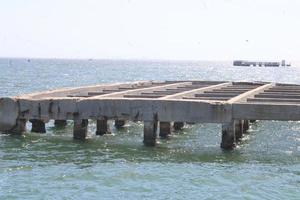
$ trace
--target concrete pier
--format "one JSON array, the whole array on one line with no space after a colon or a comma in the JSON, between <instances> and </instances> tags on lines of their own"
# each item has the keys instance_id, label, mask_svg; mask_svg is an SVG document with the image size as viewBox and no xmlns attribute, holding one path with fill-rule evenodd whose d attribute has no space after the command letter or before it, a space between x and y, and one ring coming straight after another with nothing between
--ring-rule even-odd
<instances>
[{"instance_id":1,"label":"concrete pier","mask_svg":"<svg viewBox=\"0 0 300 200\"><path fill-rule=\"evenodd\" d=\"M241 139L243 135L244 131L244 121L242 120L235 120L234 122L235 126L235 130L234 128L235 134L235 140L237 141Z\"/></svg>"},{"instance_id":2,"label":"concrete pier","mask_svg":"<svg viewBox=\"0 0 300 200\"><path fill-rule=\"evenodd\" d=\"M16 135L20 135L26 132L26 121L28 120L22 119L17 119L16 122L15 126L8 132L6 131L2 131L5 133L10 133Z\"/></svg>"},{"instance_id":3,"label":"concrete pier","mask_svg":"<svg viewBox=\"0 0 300 200\"><path fill-rule=\"evenodd\" d=\"M87 119L76 119L74 120L73 137L75 139L82 140L86 140L85 139L87 135L88 121Z\"/></svg>"},{"instance_id":4,"label":"concrete pier","mask_svg":"<svg viewBox=\"0 0 300 200\"><path fill-rule=\"evenodd\" d=\"M160 122L159 125L160 129L159 132L159 136L162 138L167 138L171 133L171 123L169 122Z\"/></svg>"},{"instance_id":5,"label":"concrete pier","mask_svg":"<svg viewBox=\"0 0 300 200\"><path fill-rule=\"evenodd\" d=\"M100 135L109 134L111 133L108 123L108 120L104 118L105 119L101 119L97 120L96 135Z\"/></svg>"},{"instance_id":6,"label":"concrete pier","mask_svg":"<svg viewBox=\"0 0 300 200\"><path fill-rule=\"evenodd\" d=\"M144 121L144 138L143 143L147 146L155 146L156 142L157 134L157 128L158 122L155 120L151 121Z\"/></svg>"},{"instance_id":7,"label":"concrete pier","mask_svg":"<svg viewBox=\"0 0 300 200\"><path fill-rule=\"evenodd\" d=\"M249 122L250 124L249 120L243 120L243 132L246 133L248 131L249 127Z\"/></svg>"},{"instance_id":8,"label":"concrete pier","mask_svg":"<svg viewBox=\"0 0 300 200\"><path fill-rule=\"evenodd\" d=\"M258 120L300 121L300 85L292 84L258 82L199 81L140 81L136 82L105 84L73 88L60 89L29 94L12 97L0 97L0 132L4 133L21 134L26 131L26 121L31 120L33 132L45 132L45 122L55 119L55 126L66 126L66 120L74 120L74 138L82 140L86 138L87 132L88 120L97 120L97 135L109 134L108 120L115 120L116 128L123 127L126 121L144 121L144 144L153 147L156 143L157 126L160 121L160 137L165 137L171 133L171 126L170 122L174 122L174 130L180 130L185 123L217 123L222 124L222 132L221 147L230 150L249 128L249 121Z\"/></svg>"},{"instance_id":9,"label":"concrete pier","mask_svg":"<svg viewBox=\"0 0 300 200\"><path fill-rule=\"evenodd\" d=\"M42 133L46 133L46 131L45 122L43 120L33 119L28 120L32 123L32 127L31 132Z\"/></svg>"},{"instance_id":10,"label":"concrete pier","mask_svg":"<svg viewBox=\"0 0 300 200\"><path fill-rule=\"evenodd\" d=\"M179 131L177 130L182 130L184 126L184 122L174 122L173 126L174 128L174 130Z\"/></svg>"},{"instance_id":11,"label":"concrete pier","mask_svg":"<svg viewBox=\"0 0 300 200\"><path fill-rule=\"evenodd\" d=\"M235 129L236 125L234 120L229 123L226 123L222 124L222 135L221 148L224 149L229 150L234 148L236 143Z\"/></svg>"}]
</instances>

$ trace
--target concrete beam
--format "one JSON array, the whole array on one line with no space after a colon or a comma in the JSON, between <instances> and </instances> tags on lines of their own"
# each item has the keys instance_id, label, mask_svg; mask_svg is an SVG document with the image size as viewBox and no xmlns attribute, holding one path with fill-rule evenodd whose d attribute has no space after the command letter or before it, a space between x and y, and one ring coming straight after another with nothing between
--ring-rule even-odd
<instances>
[{"instance_id":1,"label":"concrete beam","mask_svg":"<svg viewBox=\"0 0 300 200\"><path fill-rule=\"evenodd\" d=\"M203 123L222 123L231 121L232 117L231 105L227 104L206 102L189 100L169 100L147 99L113 99L88 99L79 101L76 106L77 112L81 114L81 118L90 119L97 119L106 116L109 118L120 118L135 121L146 121L148 120L144 117L150 113L157 113L159 121L183 121Z\"/></svg>"},{"instance_id":2,"label":"concrete beam","mask_svg":"<svg viewBox=\"0 0 300 200\"><path fill-rule=\"evenodd\" d=\"M283 103L279 104L270 104L252 103L251 104L245 103L237 103L233 104L233 119L247 119L266 120L270 120L295 121L299 121L300 119L300 105L298 104L287 104Z\"/></svg>"},{"instance_id":3,"label":"concrete beam","mask_svg":"<svg viewBox=\"0 0 300 200\"><path fill-rule=\"evenodd\" d=\"M268 83L270 84L266 84L258 87L254 89L250 90L235 97L234 97L227 101L227 103L233 104L234 103L239 102L243 102L247 101L248 98L253 98L255 95L260 93L264 91L265 90L269 89L275 85L272 83Z\"/></svg>"},{"instance_id":4,"label":"concrete beam","mask_svg":"<svg viewBox=\"0 0 300 200\"><path fill-rule=\"evenodd\" d=\"M226 83L221 83L214 85L213 85L206 87L199 88L191 90L178 93L172 95L168 95L164 97L158 98L161 99L181 99L183 97L194 97L195 94L200 94L205 92L206 91L210 91L214 89L220 88L231 85L231 83L225 82Z\"/></svg>"},{"instance_id":5,"label":"concrete beam","mask_svg":"<svg viewBox=\"0 0 300 200\"><path fill-rule=\"evenodd\" d=\"M142 93L147 93L152 92L156 90L158 90L170 88L176 88L179 86L190 85L193 83L191 82L180 82L178 83L174 83L158 86L144 88L131 90L125 91L117 92L110 94L103 95L91 97L90 99L108 98L115 98L120 97L118 98L128 95L132 95L132 96L136 95L140 95Z\"/></svg>"},{"instance_id":6,"label":"concrete beam","mask_svg":"<svg viewBox=\"0 0 300 200\"><path fill-rule=\"evenodd\" d=\"M113 89L121 87L130 87L128 88L139 86L148 86L152 84L154 82L148 81L138 81L136 82L120 83L106 84L78 87L68 88L64 88L52 90L41 92L39 92L17 96L18 98L27 99L37 99L53 97L59 98L60 97L65 97L69 95L82 94L86 95L89 93L87 92L101 91L104 89Z\"/></svg>"}]
</instances>

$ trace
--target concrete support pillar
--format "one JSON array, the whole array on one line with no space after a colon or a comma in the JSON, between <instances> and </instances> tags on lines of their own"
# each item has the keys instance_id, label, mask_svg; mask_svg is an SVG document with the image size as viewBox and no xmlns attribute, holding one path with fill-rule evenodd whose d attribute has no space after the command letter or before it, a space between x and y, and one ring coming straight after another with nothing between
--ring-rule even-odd
<instances>
[{"instance_id":1,"label":"concrete support pillar","mask_svg":"<svg viewBox=\"0 0 300 200\"><path fill-rule=\"evenodd\" d=\"M83 140L86 138L87 134L88 124L88 120L86 119L75 119L74 122L73 137L74 139Z\"/></svg>"},{"instance_id":2,"label":"concrete support pillar","mask_svg":"<svg viewBox=\"0 0 300 200\"><path fill-rule=\"evenodd\" d=\"M124 127L124 126L126 122L127 121L123 120L116 119L114 124L117 129Z\"/></svg>"},{"instance_id":3,"label":"concrete support pillar","mask_svg":"<svg viewBox=\"0 0 300 200\"><path fill-rule=\"evenodd\" d=\"M20 135L26 132L26 120L24 119L17 119L16 122L16 126L10 131L8 132L13 134L16 135Z\"/></svg>"},{"instance_id":4,"label":"concrete support pillar","mask_svg":"<svg viewBox=\"0 0 300 200\"><path fill-rule=\"evenodd\" d=\"M242 120L244 121L243 124L243 132L245 133L249 128L249 120Z\"/></svg>"},{"instance_id":5,"label":"concrete support pillar","mask_svg":"<svg viewBox=\"0 0 300 200\"><path fill-rule=\"evenodd\" d=\"M160 129L159 136L162 138L167 138L169 134L170 135L171 133L171 123L169 122L160 122Z\"/></svg>"},{"instance_id":6,"label":"concrete support pillar","mask_svg":"<svg viewBox=\"0 0 300 200\"><path fill-rule=\"evenodd\" d=\"M111 133L110 130L108 123L108 120L106 119L99 119L101 120L97 120L97 126L96 135L100 135L109 134Z\"/></svg>"},{"instance_id":7,"label":"concrete support pillar","mask_svg":"<svg viewBox=\"0 0 300 200\"><path fill-rule=\"evenodd\" d=\"M173 123L174 130L181 130L184 126L184 122L174 122L174 125Z\"/></svg>"},{"instance_id":8,"label":"concrete support pillar","mask_svg":"<svg viewBox=\"0 0 300 200\"><path fill-rule=\"evenodd\" d=\"M62 127L65 127L67 125L67 121L65 120L55 120L54 123L55 127L60 127L58 128Z\"/></svg>"},{"instance_id":9,"label":"concrete support pillar","mask_svg":"<svg viewBox=\"0 0 300 200\"><path fill-rule=\"evenodd\" d=\"M243 124L243 120L235 120L235 137L236 141L242 138L244 131Z\"/></svg>"},{"instance_id":10,"label":"concrete support pillar","mask_svg":"<svg viewBox=\"0 0 300 200\"><path fill-rule=\"evenodd\" d=\"M45 122L42 120L34 119L30 119L32 120L28 120L32 123L32 127L31 132L42 133L46 133Z\"/></svg>"},{"instance_id":11,"label":"concrete support pillar","mask_svg":"<svg viewBox=\"0 0 300 200\"><path fill-rule=\"evenodd\" d=\"M222 124L222 135L221 148L224 149L233 149L235 146L235 141L236 143L235 136L235 122L233 119L230 123L226 123Z\"/></svg>"},{"instance_id":12,"label":"concrete support pillar","mask_svg":"<svg viewBox=\"0 0 300 200\"><path fill-rule=\"evenodd\" d=\"M144 121L144 138L143 142L145 145L146 146L155 146L156 142L157 132L157 121L155 120L151 121Z\"/></svg>"}]
</instances>

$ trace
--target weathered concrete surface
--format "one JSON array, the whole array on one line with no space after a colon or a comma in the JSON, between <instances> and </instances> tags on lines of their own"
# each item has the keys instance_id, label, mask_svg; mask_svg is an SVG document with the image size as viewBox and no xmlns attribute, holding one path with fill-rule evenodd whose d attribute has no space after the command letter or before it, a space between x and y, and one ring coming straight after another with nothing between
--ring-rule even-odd
<instances>
[{"instance_id":1,"label":"weathered concrete surface","mask_svg":"<svg viewBox=\"0 0 300 200\"><path fill-rule=\"evenodd\" d=\"M300 105L292 104L270 104L272 103L267 104L253 103L249 104L243 103L236 103L234 104L233 105L233 116L231 116L235 119L249 119L254 120L252 119L261 120L270 120L295 121L299 121L300 119Z\"/></svg>"},{"instance_id":2,"label":"weathered concrete surface","mask_svg":"<svg viewBox=\"0 0 300 200\"><path fill-rule=\"evenodd\" d=\"M139 99L130 99L124 98L122 99L88 99L79 101L76 107L82 118L95 119L105 116L109 118L113 118L117 117L134 121L142 121L147 120L146 116L150 116L156 113L159 121L179 121L211 123L231 122L231 105L227 104L215 103L201 102L185 100L175 101L177 100Z\"/></svg>"},{"instance_id":3,"label":"weathered concrete surface","mask_svg":"<svg viewBox=\"0 0 300 200\"><path fill-rule=\"evenodd\" d=\"M17 126L17 120L19 113L18 101L12 98L0 98L0 131L4 132L12 130Z\"/></svg>"},{"instance_id":4,"label":"weathered concrete surface","mask_svg":"<svg viewBox=\"0 0 300 200\"><path fill-rule=\"evenodd\" d=\"M144 131L144 143L151 146L155 144L157 121L166 122L207 123L223 123L222 148L229 148L233 146L235 142L248 128L248 120L300 120L300 85L295 85L254 82L225 82L219 81L215 82L203 81L167 81L163 82L141 81L142 82L127 83L107 84L42 92L24 95L16 97L0 99L0 131L5 132L21 133L25 131L26 120L34 119L43 122L53 119L64 124L65 120L74 120L74 138L82 139L86 138L87 119L101 120L119 119L145 122ZM97 128L98 133L108 132L108 128L102 125ZM233 126L234 121L244 121L242 130L240 125ZM123 122L116 122L117 127L123 126ZM43 132L43 124L36 131ZM177 123L174 128L180 128L182 124Z\"/></svg>"},{"instance_id":5,"label":"weathered concrete surface","mask_svg":"<svg viewBox=\"0 0 300 200\"><path fill-rule=\"evenodd\" d=\"M143 142L145 145L146 146L155 146L156 142L157 134L157 129L158 123L156 115L153 120L149 121L144 121L144 138Z\"/></svg>"},{"instance_id":6,"label":"weathered concrete surface","mask_svg":"<svg viewBox=\"0 0 300 200\"><path fill-rule=\"evenodd\" d=\"M221 148L224 149L229 150L234 148L235 146L236 141L235 136L235 122L233 119L232 122L228 123L226 123L222 124L222 135Z\"/></svg>"}]
</instances>

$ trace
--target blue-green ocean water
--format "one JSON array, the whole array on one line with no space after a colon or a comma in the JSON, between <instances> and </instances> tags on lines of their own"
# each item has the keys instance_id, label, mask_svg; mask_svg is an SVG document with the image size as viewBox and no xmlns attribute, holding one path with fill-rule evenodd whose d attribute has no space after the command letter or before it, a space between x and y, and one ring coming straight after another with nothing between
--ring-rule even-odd
<instances>
[{"instance_id":1,"label":"blue-green ocean water","mask_svg":"<svg viewBox=\"0 0 300 200\"><path fill-rule=\"evenodd\" d=\"M89 130L89 139L85 142L77 142L72 139L72 126L71 121L66 129L55 129L51 121L47 126L47 134L36 134L28 132L23 136L0 135L0 199L155 199L294 199L300 199L300 122L259 121L250 127L249 133L234 151L224 152L219 148L221 129L220 125L214 124L203 124L189 125L182 131L174 133L170 139L158 141L158 145L154 148L145 148L142 143L142 124L129 123L123 130L117 130L112 126L113 135L95 136L95 125L92 121ZM261 68L233 67L230 62L199 62L185 61L177 62L157 61L63 60L39 60L31 59L29 63L26 59L0 59L0 96L9 96L58 87L87 85L105 82L115 82L145 80L219 80L270 81L294 83L300 83L300 68L295 66L288 68Z\"/></svg>"}]
</instances>

